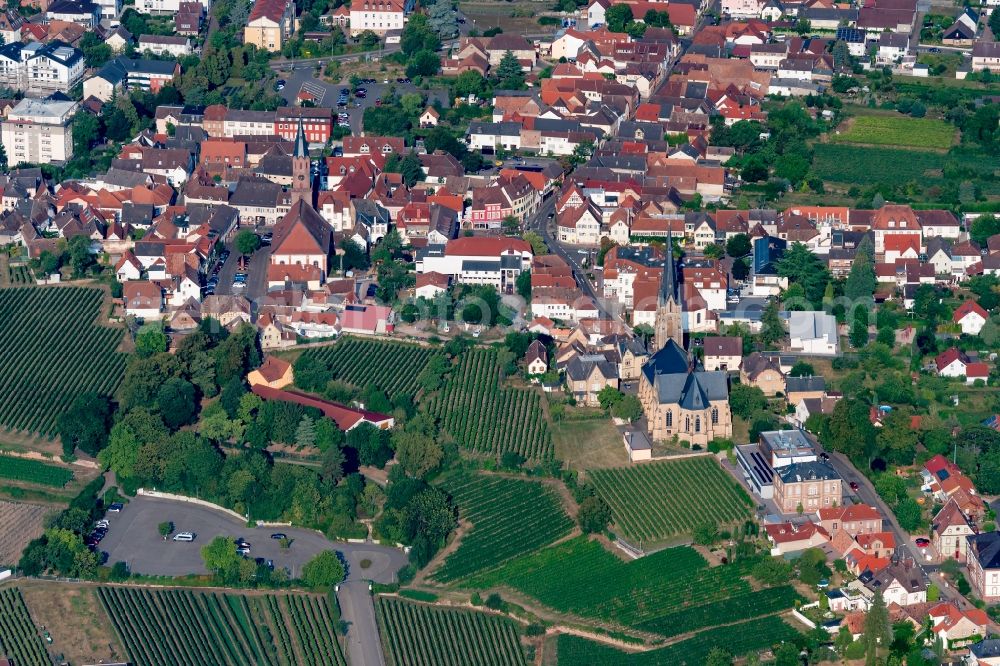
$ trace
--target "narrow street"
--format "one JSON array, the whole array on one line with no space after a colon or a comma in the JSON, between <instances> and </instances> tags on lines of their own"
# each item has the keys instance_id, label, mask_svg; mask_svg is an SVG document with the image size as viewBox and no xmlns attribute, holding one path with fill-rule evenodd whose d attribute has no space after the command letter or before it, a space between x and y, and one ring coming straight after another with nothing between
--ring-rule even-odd
<instances>
[{"instance_id":1,"label":"narrow street","mask_svg":"<svg viewBox=\"0 0 1000 666\"><path fill-rule=\"evenodd\" d=\"M580 259L582 255L578 255L575 250L568 250L558 243L549 230L550 214L555 214L556 196L553 194L543 202L538 210L526 223L526 229L537 232L542 237L552 253L564 260L573 271L575 278L580 289L596 303L601 318L621 320L619 316L609 309L602 296L587 277L585 269L580 265Z\"/></svg>"},{"instance_id":2,"label":"narrow street","mask_svg":"<svg viewBox=\"0 0 1000 666\"><path fill-rule=\"evenodd\" d=\"M381 647L380 636L376 619L373 600L366 581L359 580L341 584L337 595L341 608L342 618L348 623L346 656L349 664L353 666L384 666L385 662Z\"/></svg>"},{"instance_id":3,"label":"narrow street","mask_svg":"<svg viewBox=\"0 0 1000 666\"><path fill-rule=\"evenodd\" d=\"M847 484L856 483L859 489L853 493L864 503L876 507L886 520L897 542L897 549L913 559L926 572L937 570L939 565L927 563L919 552L909 534L901 528L893 512L888 506L878 495L869 479L858 470L854 466L846 457L839 453L829 452L830 456L830 463ZM817 441L817 451L822 450Z\"/></svg>"}]
</instances>

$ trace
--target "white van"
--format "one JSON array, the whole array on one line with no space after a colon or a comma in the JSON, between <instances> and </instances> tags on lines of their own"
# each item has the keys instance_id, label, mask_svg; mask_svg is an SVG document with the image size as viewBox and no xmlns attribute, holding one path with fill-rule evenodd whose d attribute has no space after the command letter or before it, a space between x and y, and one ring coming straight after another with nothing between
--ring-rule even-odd
<instances>
[{"instance_id":1,"label":"white van","mask_svg":"<svg viewBox=\"0 0 1000 666\"><path fill-rule=\"evenodd\" d=\"M190 542L195 540L195 534L190 532L180 532L175 535L172 540L175 541L186 542Z\"/></svg>"}]
</instances>

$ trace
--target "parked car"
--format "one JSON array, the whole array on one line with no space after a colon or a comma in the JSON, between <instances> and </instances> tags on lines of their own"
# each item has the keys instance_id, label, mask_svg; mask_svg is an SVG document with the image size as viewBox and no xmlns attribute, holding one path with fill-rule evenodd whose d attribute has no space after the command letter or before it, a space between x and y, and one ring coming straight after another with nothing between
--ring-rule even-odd
<instances>
[{"instance_id":1,"label":"parked car","mask_svg":"<svg viewBox=\"0 0 1000 666\"><path fill-rule=\"evenodd\" d=\"M249 555L251 551L249 547L237 547L236 552L240 555L245 556Z\"/></svg>"},{"instance_id":2,"label":"parked car","mask_svg":"<svg viewBox=\"0 0 1000 666\"><path fill-rule=\"evenodd\" d=\"M852 481L849 485L852 491L856 491L855 492L859 490L859 486L856 482Z\"/></svg>"},{"instance_id":3,"label":"parked car","mask_svg":"<svg viewBox=\"0 0 1000 666\"><path fill-rule=\"evenodd\" d=\"M274 87L275 91L279 91L283 90L286 86L287 82L284 79L280 79L275 83Z\"/></svg>"},{"instance_id":4,"label":"parked car","mask_svg":"<svg viewBox=\"0 0 1000 666\"><path fill-rule=\"evenodd\" d=\"M108 508L108 512L117 513L122 511L125 506L121 503L116 502L111 504Z\"/></svg>"},{"instance_id":5,"label":"parked car","mask_svg":"<svg viewBox=\"0 0 1000 666\"><path fill-rule=\"evenodd\" d=\"M915 539L916 545L921 548L927 548L930 544L930 540L924 537L919 537Z\"/></svg>"},{"instance_id":6,"label":"parked car","mask_svg":"<svg viewBox=\"0 0 1000 666\"><path fill-rule=\"evenodd\" d=\"M283 539L287 539L287 535L283 533L274 533L270 535L271 540L272 539L279 540Z\"/></svg>"},{"instance_id":7,"label":"parked car","mask_svg":"<svg viewBox=\"0 0 1000 666\"><path fill-rule=\"evenodd\" d=\"M179 542L191 542L195 540L197 534L190 532L179 532L173 536L172 540Z\"/></svg>"}]
</instances>

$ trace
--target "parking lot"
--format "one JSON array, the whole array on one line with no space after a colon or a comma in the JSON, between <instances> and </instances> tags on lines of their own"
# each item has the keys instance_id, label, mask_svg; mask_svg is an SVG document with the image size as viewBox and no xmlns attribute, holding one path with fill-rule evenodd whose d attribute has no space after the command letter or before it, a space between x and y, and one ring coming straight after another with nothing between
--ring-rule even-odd
<instances>
[{"instance_id":1,"label":"parking lot","mask_svg":"<svg viewBox=\"0 0 1000 666\"><path fill-rule=\"evenodd\" d=\"M216 537L243 538L252 545L249 557L273 560L276 570L287 566L293 578L299 576L303 565L318 553L333 549L343 553L348 563L348 580L374 580L378 582L392 582L396 573L408 560L401 550L373 544L352 544L332 542L316 531L289 527L267 527L247 528L245 523L223 512L204 506L173 500L137 496L119 513L109 513L110 529L98 548L108 553L108 566L123 560L133 573L173 576L208 573L201 558L200 549ZM192 532L197 536L193 542L177 542L163 539L158 533L158 524L167 521L174 522L175 532ZM270 538L274 533L285 533L292 542L290 548L282 550L279 540ZM371 563L365 568L360 567L363 560Z\"/></svg>"},{"instance_id":2,"label":"parking lot","mask_svg":"<svg viewBox=\"0 0 1000 666\"><path fill-rule=\"evenodd\" d=\"M313 65L298 65L292 70L283 70L278 73L279 78L286 81L285 87L278 93L291 105L295 104L297 95L304 88L312 94L323 97L317 106L334 108L335 112L345 110L349 113L351 129L354 135L360 135L364 109L375 104L376 99L388 95L390 89L394 89L396 94L417 93L428 95L428 104L438 99L445 107L450 106L449 92L444 88L425 91L419 89L411 83L398 83L394 79L387 83L383 83L386 79L363 85L367 92L366 98L357 98L352 94L349 99L349 105L344 109L338 109L336 105L341 89L350 87L349 82L327 83L316 78L316 70Z\"/></svg>"}]
</instances>

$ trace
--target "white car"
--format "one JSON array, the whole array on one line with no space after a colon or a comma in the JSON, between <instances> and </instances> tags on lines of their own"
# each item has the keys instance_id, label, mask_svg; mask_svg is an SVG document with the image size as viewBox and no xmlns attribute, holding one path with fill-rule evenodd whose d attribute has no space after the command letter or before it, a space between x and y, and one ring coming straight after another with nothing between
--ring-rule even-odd
<instances>
[{"instance_id":1,"label":"white car","mask_svg":"<svg viewBox=\"0 0 1000 666\"><path fill-rule=\"evenodd\" d=\"M188 532L180 532L173 536L172 540L179 542L191 542L195 540L196 536L194 533Z\"/></svg>"}]
</instances>

